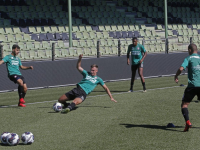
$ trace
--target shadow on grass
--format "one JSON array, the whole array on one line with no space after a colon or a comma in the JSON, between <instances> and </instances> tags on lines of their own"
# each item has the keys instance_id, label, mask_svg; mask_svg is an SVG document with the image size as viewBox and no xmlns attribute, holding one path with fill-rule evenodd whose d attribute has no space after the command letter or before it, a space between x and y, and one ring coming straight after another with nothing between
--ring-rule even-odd
<instances>
[{"instance_id":1,"label":"shadow on grass","mask_svg":"<svg viewBox=\"0 0 200 150\"><path fill-rule=\"evenodd\" d=\"M26 145L22 143L20 143L16 146L29 146L32 144L28 144ZM0 146L7 147L13 147L13 146L7 145L3 145L5 144L0 143ZM15 146L14 146L14 147L15 147Z\"/></svg>"},{"instance_id":2,"label":"shadow on grass","mask_svg":"<svg viewBox=\"0 0 200 150\"><path fill-rule=\"evenodd\" d=\"M180 128L184 129L184 126L176 126L172 128L168 128L167 126L155 125L143 125L129 124L121 124L119 125L123 125L127 128L141 127L142 128L157 129L166 130L170 131L183 132L183 131L176 130L176 129L180 129ZM195 127L198 128L200 127Z\"/></svg>"},{"instance_id":3,"label":"shadow on grass","mask_svg":"<svg viewBox=\"0 0 200 150\"><path fill-rule=\"evenodd\" d=\"M0 108L15 108L20 109L20 107L16 106L3 105L0 105Z\"/></svg>"},{"instance_id":4,"label":"shadow on grass","mask_svg":"<svg viewBox=\"0 0 200 150\"><path fill-rule=\"evenodd\" d=\"M81 107L93 107L106 108L110 108L112 107L100 106L78 106Z\"/></svg>"},{"instance_id":5,"label":"shadow on grass","mask_svg":"<svg viewBox=\"0 0 200 150\"><path fill-rule=\"evenodd\" d=\"M112 93L121 92L128 92L128 90L124 91L126 90L122 91L118 90L120 91L111 91L113 90L109 91ZM101 92L107 93L104 91L91 91L94 92L98 92L96 93Z\"/></svg>"},{"instance_id":6,"label":"shadow on grass","mask_svg":"<svg viewBox=\"0 0 200 150\"><path fill-rule=\"evenodd\" d=\"M52 111L50 112L47 113L61 113L59 112L55 112L52 108ZM77 107L76 107L72 110L70 111L73 111L77 109L79 108Z\"/></svg>"}]
</instances>

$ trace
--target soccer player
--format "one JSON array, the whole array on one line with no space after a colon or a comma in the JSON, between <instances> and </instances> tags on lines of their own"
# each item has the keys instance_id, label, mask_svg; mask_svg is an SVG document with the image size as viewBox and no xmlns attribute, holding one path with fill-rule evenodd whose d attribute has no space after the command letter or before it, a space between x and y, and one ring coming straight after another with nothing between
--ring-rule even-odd
<instances>
[{"instance_id":1,"label":"soccer player","mask_svg":"<svg viewBox=\"0 0 200 150\"><path fill-rule=\"evenodd\" d=\"M183 116L186 122L186 123L184 131L185 132L190 130L188 129L192 127L192 125L189 119L188 106L189 104L196 95L197 95L198 98L200 98L200 55L197 54L197 47L195 44L191 44L188 46L188 50L189 56L185 58L181 66L178 70L174 78L175 82L178 83L178 77L184 69L188 68L188 85L184 92L184 94L182 100L181 108Z\"/></svg>"},{"instance_id":2,"label":"soccer player","mask_svg":"<svg viewBox=\"0 0 200 150\"><path fill-rule=\"evenodd\" d=\"M82 81L77 84L77 87L61 96L58 100L58 102L62 103L64 105L64 109L62 109L61 113L67 113L74 109L76 105L78 105L82 103L86 98L86 96L92 92L95 87L99 84L103 87L109 96L111 100L112 101L117 102L112 96L109 89L100 77L97 76L98 68L98 67L96 64L92 65L91 66L90 72L88 72L81 67L81 62L83 55L80 55L77 64L77 68L79 72L83 75L83 77ZM74 101L70 104L65 102L70 100L72 100Z\"/></svg>"},{"instance_id":3,"label":"soccer player","mask_svg":"<svg viewBox=\"0 0 200 150\"><path fill-rule=\"evenodd\" d=\"M19 101L18 106L21 107L26 107L24 99L25 96L27 91L27 87L26 82L24 78L20 72L19 67L24 70L31 69L33 70L33 66L27 67L22 65L21 60L16 56L18 55L20 51L20 47L17 45L13 45L12 48L12 52L11 54L6 56L0 61L0 65L4 63L6 63L6 65L8 73L8 78L16 84L17 82L18 86Z\"/></svg>"},{"instance_id":4,"label":"soccer player","mask_svg":"<svg viewBox=\"0 0 200 150\"><path fill-rule=\"evenodd\" d=\"M144 81L143 72L143 62L147 54L147 53L143 45L136 43L138 42L136 37L133 37L132 39L132 43L134 44L130 44L128 47L127 56L127 64L130 65L129 55L131 51L131 61L132 65L131 68L132 72L131 81L130 90L127 92L133 92L133 88L136 72L137 68L138 69L138 73L141 79L141 80L143 87L143 92L146 92L145 79Z\"/></svg>"}]
</instances>

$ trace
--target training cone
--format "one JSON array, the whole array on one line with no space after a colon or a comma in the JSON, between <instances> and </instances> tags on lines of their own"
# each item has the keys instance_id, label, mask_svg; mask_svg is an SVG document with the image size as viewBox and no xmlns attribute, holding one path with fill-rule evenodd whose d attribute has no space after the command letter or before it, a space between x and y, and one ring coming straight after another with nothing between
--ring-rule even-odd
<instances>
[{"instance_id":1,"label":"training cone","mask_svg":"<svg viewBox=\"0 0 200 150\"><path fill-rule=\"evenodd\" d=\"M172 123L168 123L167 127L170 128L172 128L176 126Z\"/></svg>"}]
</instances>

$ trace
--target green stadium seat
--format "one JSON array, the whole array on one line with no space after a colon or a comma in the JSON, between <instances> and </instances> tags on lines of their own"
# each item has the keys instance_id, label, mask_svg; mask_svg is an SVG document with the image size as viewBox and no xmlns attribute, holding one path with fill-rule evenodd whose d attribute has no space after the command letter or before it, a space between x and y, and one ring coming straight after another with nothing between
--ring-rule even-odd
<instances>
[{"instance_id":1,"label":"green stadium seat","mask_svg":"<svg viewBox=\"0 0 200 150\"><path fill-rule=\"evenodd\" d=\"M59 32L57 26L51 26L51 33L58 33Z\"/></svg>"},{"instance_id":2,"label":"green stadium seat","mask_svg":"<svg viewBox=\"0 0 200 150\"><path fill-rule=\"evenodd\" d=\"M13 30L11 29L13 28L7 27L5 29L6 34L14 34Z\"/></svg>"},{"instance_id":3,"label":"green stadium seat","mask_svg":"<svg viewBox=\"0 0 200 150\"><path fill-rule=\"evenodd\" d=\"M26 49L24 50L30 50L28 51L33 50L35 49L33 43L31 42L26 42Z\"/></svg>"},{"instance_id":4,"label":"green stadium seat","mask_svg":"<svg viewBox=\"0 0 200 150\"><path fill-rule=\"evenodd\" d=\"M45 49L50 49L50 46L48 42L46 41L42 41L42 47Z\"/></svg>"},{"instance_id":5,"label":"green stadium seat","mask_svg":"<svg viewBox=\"0 0 200 150\"><path fill-rule=\"evenodd\" d=\"M0 28L0 34L7 34L4 29L5 28Z\"/></svg>"},{"instance_id":6,"label":"green stadium seat","mask_svg":"<svg viewBox=\"0 0 200 150\"><path fill-rule=\"evenodd\" d=\"M86 31L91 32L93 31L91 27L92 26L86 26Z\"/></svg>"},{"instance_id":7,"label":"green stadium seat","mask_svg":"<svg viewBox=\"0 0 200 150\"><path fill-rule=\"evenodd\" d=\"M17 34L15 35L16 41L20 42L27 41L23 39L21 34Z\"/></svg>"},{"instance_id":8,"label":"green stadium seat","mask_svg":"<svg viewBox=\"0 0 200 150\"><path fill-rule=\"evenodd\" d=\"M50 26L44 26L44 32L47 33L51 33L52 32ZM41 29L41 28L40 27L40 29Z\"/></svg>"},{"instance_id":9,"label":"green stadium seat","mask_svg":"<svg viewBox=\"0 0 200 150\"><path fill-rule=\"evenodd\" d=\"M102 39L103 38L103 34L100 32L96 32L97 39Z\"/></svg>"},{"instance_id":10,"label":"green stadium seat","mask_svg":"<svg viewBox=\"0 0 200 150\"><path fill-rule=\"evenodd\" d=\"M65 26L58 26L59 33L60 32L69 32L67 31L66 31Z\"/></svg>"},{"instance_id":11,"label":"green stadium seat","mask_svg":"<svg viewBox=\"0 0 200 150\"><path fill-rule=\"evenodd\" d=\"M33 40L32 40L29 34L24 34L24 41L31 42L35 41Z\"/></svg>"},{"instance_id":12,"label":"green stadium seat","mask_svg":"<svg viewBox=\"0 0 200 150\"><path fill-rule=\"evenodd\" d=\"M87 45L85 41L86 40L80 40L79 44L80 43L78 46L79 47L87 47Z\"/></svg>"},{"instance_id":13,"label":"green stadium seat","mask_svg":"<svg viewBox=\"0 0 200 150\"><path fill-rule=\"evenodd\" d=\"M42 50L38 50L37 53L39 59L44 59L49 58L44 54L46 53Z\"/></svg>"},{"instance_id":14,"label":"green stadium seat","mask_svg":"<svg viewBox=\"0 0 200 150\"><path fill-rule=\"evenodd\" d=\"M77 40L73 40L72 43L73 47L76 47L80 46L78 41Z\"/></svg>"},{"instance_id":15,"label":"green stadium seat","mask_svg":"<svg viewBox=\"0 0 200 150\"><path fill-rule=\"evenodd\" d=\"M61 53L62 57L69 57L69 53L68 49L61 49Z\"/></svg>"},{"instance_id":16,"label":"green stadium seat","mask_svg":"<svg viewBox=\"0 0 200 150\"><path fill-rule=\"evenodd\" d=\"M55 49L55 56L56 58L61 57L62 57L61 52L59 49Z\"/></svg>"},{"instance_id":17,"label":"green stadium seat","mask_svg":"<svg viewBox=\"0 0 200 150\"><path fill-rule=\"evenodd\" d=\"M40 42L35 41L34 44L34 49L39 50L44 50L44 49L41 44Z\"/></svg>"},{"instance_id":18,"label":"green stadium seat","mask_svg":"<svg viewBox=\"0 0 200 150\"><path fill-rule=\"evenodd\" d=\"M1 43L1 44L3 47L3 51L11 51L10 45L7 44L9 43Z\"/></svg>"},{"instance_id":19,"label":"green stadium seat","mask_svg":"<svg viewBox=\"0 0 200 150\"><path fill-rule=\"evenodd\" d=\"M10 42L15 42L16 41L13 35L8 34L7 36L7 40Z\"/></svg>"},{"instance_id":20,"label":"green stadium seat","mask_svg":"<svg viewBox=\"0 0 200 150\"><path fill-rule=\"evenodd\" d=\"M95 32L90 32L89 34L91 39L96 39L97 38Z\"/></svg>"}]
</instances>

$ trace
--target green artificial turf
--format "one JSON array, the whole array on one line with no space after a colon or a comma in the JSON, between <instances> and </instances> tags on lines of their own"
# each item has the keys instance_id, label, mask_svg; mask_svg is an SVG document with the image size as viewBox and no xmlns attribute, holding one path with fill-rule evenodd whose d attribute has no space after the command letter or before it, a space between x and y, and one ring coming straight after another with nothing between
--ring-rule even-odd
<instances>
[{"instance_id":1,"label":"green artificial turf","mask_svg":"<svg viewBox=\"0 0 200 150\"><path fill-rule=\"evenodd\" d=\"M66 114L56 113L50 108L61 95L74 87L68 87L33 90L29 90L26 97L27 108L20 108L15 106L3 107L0 108L1 120L0 132L3 133L4 131L17 133L20 137L23 132L28 131L32 132L35 137L35 142L31 145L24 145L20 144L14 147L0 145L0 149L5 150L13 149L14 150L59 150L63 149L78 150L121 150L146 149L150 150L165 149L199 149L200 145L199 140L200 122L198 114L199 103L194 100L189 106L190 118L193 125L189 132L182 132L184 128L184 120L182 116L180 106L183 93L186 86L180 88L178 85L183 84L187 85L187 76L181 76L179 84L174 83L173 77L167 77L146 79L147 92L143 93L140 91L142 88L140 80L136 80L134 87L135 92L131 93L125 93L129 88L130 81L111 82L106 83L113 94L113 97L119 102L113 103L104 92L102 87L98 86L93 93L90 94L84 102L76 107L76 109ZM0 93L0 106L17 104L17 92ZM167 123L173 123L176 128L167 128ZM42 102L36 104L35 102Z\"/></svg>"}]
</instances>

